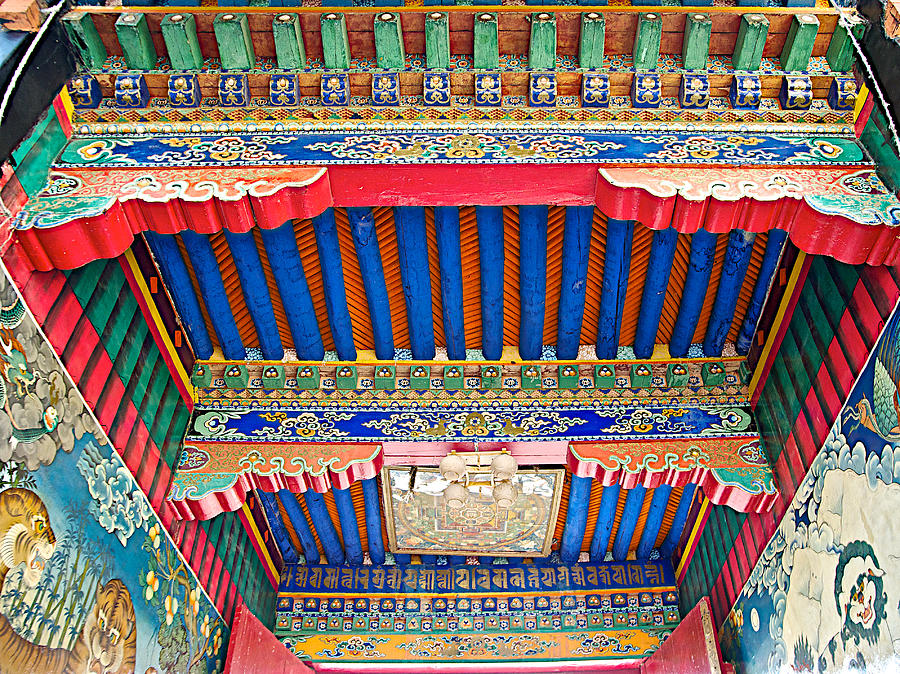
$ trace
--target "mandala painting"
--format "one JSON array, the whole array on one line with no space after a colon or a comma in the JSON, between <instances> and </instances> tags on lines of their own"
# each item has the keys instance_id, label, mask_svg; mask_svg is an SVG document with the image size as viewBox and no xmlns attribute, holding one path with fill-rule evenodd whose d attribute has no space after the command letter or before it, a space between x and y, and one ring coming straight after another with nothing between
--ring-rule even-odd
<instances>
[{"instance_id":1,"label":"mandala painting","mask_svg":"<svg viewBox=\"0 0 900 674\"><path fill-rule=\"evenodd\" d=\"M437 469L390 466L383 469L382 477L391 550L399 553L479 555L542 557L549 555L552 535L559 508L564 471L559 469L551 470L519 471L512 480L513 493L511 506L503 507L508 501L496 500L489 473L472 476L465 489L462 505L444 496L451 483L444 479Z\"/></svg>"}]
</instances>

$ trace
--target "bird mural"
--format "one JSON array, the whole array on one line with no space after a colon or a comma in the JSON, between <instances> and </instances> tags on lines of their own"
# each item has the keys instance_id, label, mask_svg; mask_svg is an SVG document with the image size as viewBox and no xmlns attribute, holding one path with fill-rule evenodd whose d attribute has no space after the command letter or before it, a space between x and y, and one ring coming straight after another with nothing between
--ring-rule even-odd
<instances>
[{"instance_id":1,"label":"bird mural","mask_svg":"<svg viewBox=\"0 0 900 674\"><path fill-rule=\"evenodd\" d=\"M875 353L872 366L872 382L871 399L864 393L860 400L847 413L848 417L885 439L894 442L900 442L900 316L895 315L890 321L884 332Z\"/></svg>"}]
</instances>

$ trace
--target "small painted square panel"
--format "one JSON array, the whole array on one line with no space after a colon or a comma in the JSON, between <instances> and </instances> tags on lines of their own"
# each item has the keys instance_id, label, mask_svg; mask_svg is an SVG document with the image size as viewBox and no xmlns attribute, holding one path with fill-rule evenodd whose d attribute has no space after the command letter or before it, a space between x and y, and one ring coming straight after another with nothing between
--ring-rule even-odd
<instances>
[{"instance_id":1,"label":"small painted square panel","mask_svg":"<svg viewBox=\"0 0 900 674\"><path fill-rule=\"evenodd\" d=\"M349 77L347 73L329 73L322 76L320 91L323 106L346 106L349 102Z\"/></svg>"},{"instance_id":2,"label":"small painted square panel","mask_svg":"<svg viewBox=\"0 0 900 674\"><path fill-rule=\"evenodd\" d=\"M660 78L658 73L636 73L632 82L631 94L633 106L637 108L654 108L659 107L661 100L661 87Z\"/></svg>"},{"instance_id":3,"label":"small painted square panel","mask_svg":"<svg viewBox=\"0 0 900 674\"><path fill-rule=\"evenodd\" d=\"M186 108L199 106L202 99L197 75L193 74L179 74L169 76L168 83L168 94L170 103L173 107Z\"/></svg>"},{"instance_id":4,"label":"small painted square panel","mask_svg":"<svg viewBox=\"0 0 900 674\"><path fill-rule=\"evenodd\" d=\"M556 105L557 93L557 87L556 74L551 72L544 73L529 73L529 106L534 107L552 107Z\"/></svg>"},{"instance_id":5,"label":"small painted square panel","mask_svg":"<svg viewBox=\"0 0 900 674\"><path fill-rule=\"evenodd\" d=\"M609 76L604 73L585 73L582 79L582 105L585 107L608 107L609 103Z\"/></svg>"},{"instance_id":6,"label":"small painted square panel","mask_svg":"<svg viewBox=\"0 0 900 674\"><path fill-rule=\"evenodd\" d=\"M115 97L116 105L121 107L140 108L146 107L149 102L149 93L145 79L142 75L132 75L117 75L115 82Z\"/></svg>"},{"instance_id":7,"label":"small painted square panel","mask_svg":"<svg viewBox=\"0 0 900 674\"><path fill-rule=\"evenodd\" d=\"M424 76L423 89L423 96L425 104L431 106L446 106L450 105L451 98L450 87L450 76L448 72L426 72Z\"/></svg>"},{"instance_id":8,"label":"small painted square panel","mask_svg":"<svg viewBox=\"0 0 900 674\"><path fill-rule=\"evenodd\" d=\"M475 75L475 106L499 106L501 103L501 82L500 73L480 73Z\"/></svg>"},{"instance_id":9,"label":"small painted square panel","mask_svg":"<svg viewBox=\"0 0 900 674\"><path fill-rule=\"evenodd\" d=\"M270 102L273 106L286 107L297 106L299 101L298 90L298 78L296 74L273 74L270 80L269 95Z\"/></svg>"},{"instance_id":10,"label":"small painted square panel","mask_svg":"<svg viewBox=\"0 0 900 674\"><path fill-rule=\"evenodd\" d=\"M377 73L373 75L372 84L372 97L374 105L380 105L395 106L400 104L400 97L399 73Z\"/></svg>"},{"instance_id":11,"label":"small painted square panel","mask_svg":"<svg viewBox=\"0 0 900 674\"><path fill-rule=\"evenodd\" d=\"M219 80L219 94L220 104L224 107L238 107L247 105L250 99L249 92L248 78L246 74L223 74Z\"/></svg>"}]
</instances>

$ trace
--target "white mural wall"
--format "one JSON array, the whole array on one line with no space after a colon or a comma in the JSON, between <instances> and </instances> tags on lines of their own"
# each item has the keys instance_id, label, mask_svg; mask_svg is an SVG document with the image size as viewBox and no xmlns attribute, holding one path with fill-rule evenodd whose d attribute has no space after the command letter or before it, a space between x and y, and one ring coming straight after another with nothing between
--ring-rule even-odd
<instances>
[{"instance_id":1,"label":"white mural wall","mask_svg":"<svg viewBox=\"0 0 900 674\"><path fill-rule=\"evenodd\" d=\"M742 672L767 672L900 671L900 451L900 315L895 311L832 430L799 488L776 533L768 543L723 626L721 636L724 655Z\"/></svg>"}]
</instances>

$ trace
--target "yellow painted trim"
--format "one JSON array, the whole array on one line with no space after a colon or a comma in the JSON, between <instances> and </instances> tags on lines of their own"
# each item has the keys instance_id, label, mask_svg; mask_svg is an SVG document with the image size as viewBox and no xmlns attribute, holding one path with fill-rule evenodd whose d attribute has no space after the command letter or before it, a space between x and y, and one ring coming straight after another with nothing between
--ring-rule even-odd
<instances>
[{"instance_id":1,"label":"yellow painted trim","mask_svg":"<svg viewBox=\"0 0 900 674\"><path fill-rule=\"evenodd\" d=\"M152 316L153 321L174 364L177 374L185 385L186 390L190 392L195 403L197 399L197 392L184 368L180 358L162 319L131 249L127 249L124 255Z\"/></svg>"},{"instance_id":2,"label":"yellow painted trim","mask_svg":"<svg viewBox=\"0 0 900 674\"><path fill-rule=\"evenodd\" d=\"M702 525L704 524L706 513L710 505L710 501L704 494L702 503L691 532L686 542L685 551L691 551L695 546L695 542L702 530ZM674 575L676 579L680 578L684 565L692 555L683 554Z\"/></svg>"},{"instance_id":3,"label":"yellow painted trim","mask_svg":"<svg viewBox=\"0 0 900 674\"><path fill-rule=\"evenodd\" d=\"M765 345L758 361L748 388L748 397L752 398L753 395L776 339L789 304L793 296L794 290L799 278L806 256L804 252L800 251L790 275L782 300L770 331Z\"/></svg>"},{"instance_id":4,"label":"yellow painted trim","mask_svg":"<svg viewBox=\"0 0 900 674\"><path fill-rule=\"evenodd\" d=\"M245 501L242 505L242 508L246 521L250 528L252 533L255 538L264 558L264 561L276 583L276 586L280 585L280 575L278 570L270 556L268 550L251 512Z\"/></svg>"},{"instance_id":5,"label":"yellow painted trim","mask_svg":"<svg viewBox=\"0 0 900 674\"><path fill-rule=\"evenodd\" d=\"M854 106L853 117L854 124L858 120L859 116L869 97L869 90L866 84L864 82L858 91Z\"/></svg>"},{"instance_id":6,"label":"yellow painted trim","mask_svg":"<svg viewBox=\"0 0 900 674\"><path fill-rule=\"evenodd\" d=\"M66 113L70 124L72 123L74 112L74 106L67 87L63 87L59 93L59 97Z\"/></svg>"}]
</instances>

